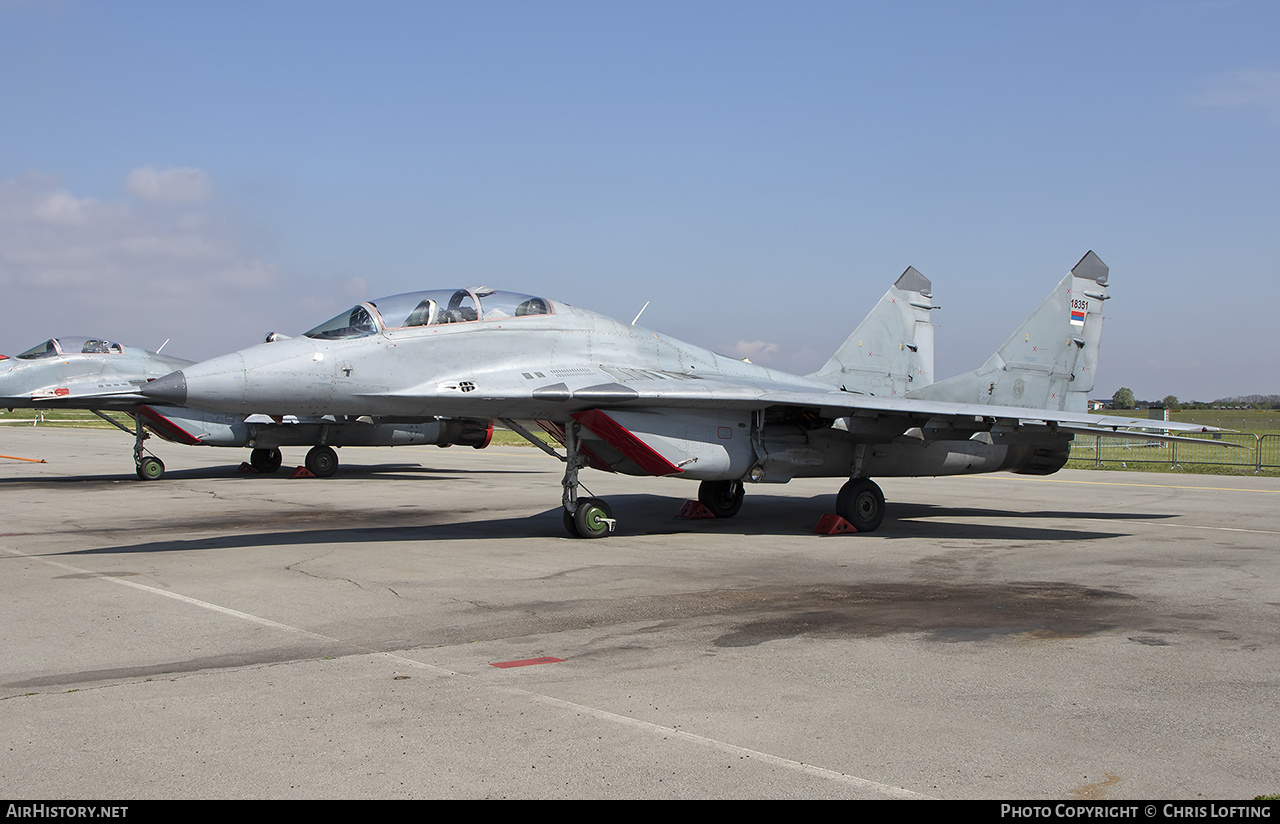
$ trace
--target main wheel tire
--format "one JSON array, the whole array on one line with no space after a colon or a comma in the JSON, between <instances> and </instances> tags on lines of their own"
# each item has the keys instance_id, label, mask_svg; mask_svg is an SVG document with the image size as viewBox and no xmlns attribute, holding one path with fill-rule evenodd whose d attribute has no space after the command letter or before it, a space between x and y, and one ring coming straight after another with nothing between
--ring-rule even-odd
<instances>
[{"instance_id":1,"label":"main wheel tire","mask_svg":"<svg viewBox=\"0 0 1280 824\"><path fill-rule=\"evenodd\" d=\"M282 464L282 454L278 448L268 449L256 448L251 451L250 463L260 474L270 474L276 472Z\"/></svg>"},{"instance_id":2,"label":"main wheel tire","mask_svg":"<svg viewBox=\"0 0 1280 824\"><path fill-rule=\"evenodd\" d=\"M857 532L872 532L880 526L885 516L886 506L884 494L875 482L867 478L855 478L847 482L840 490L837 500L837 513L856 528Z\"/></svg>"},{"instance_id":3,"label":"main wheel tire","mask_svg":"<svg viewBox=\"0 0 1280 824\"><path fill-rule=\"evenodd\" d=\"M163 462L159 459L152 456L146 456L141 459L136 468L136 473L140 479L150 481L159 479L163 476L165 469Z\"/></svg>"},{"instance_id":4,"label":"main wheel tire","mask_svg":"<svg viewBox=\"0 0 1280 824\"><path fill-rule=\"evenodd\" d=\"M595 498L583 498L577 500L577 505L573 518L577 534L584 538L599 538L607 536L611 531L611 525L608 521L613 518L610 507L603 500Z\"/></svg>"},{"instance_id":5,"label":"main wheel tire","mask_svg":"<svg viewBox=\"0 0 1280 824\"><path fill-rule=\"evenodd\" d=\"M744 484L740 481L704 481L700 484L698 496L700 502L718 518L730 518L737 514L742 505L745 493Z\"/></svg>"},{"instance_id":6,"label":"main wheel tire","mask_svg":"<svg viewBox=\"0 0 1280 824\"><path fill-rule=\"evenodd\" d=\"M562 518L564 527L571 537L576 538L581 538L582 536L578 531L575 521L574 515L567 511L562 509Z\"/></svg>"},{"instance_id":7,"label":"main wheel tire","mask_svg":"<svg viewBox=\"0 0 1280 824\"><path fill-rule=\"evenodd\" d=\"M313 474L318 477L330 477L336 472L339 462L336 451L331 447L324 445L318 445L309 450L305 459L305 466Z\"/></svg>"}]
</instances>

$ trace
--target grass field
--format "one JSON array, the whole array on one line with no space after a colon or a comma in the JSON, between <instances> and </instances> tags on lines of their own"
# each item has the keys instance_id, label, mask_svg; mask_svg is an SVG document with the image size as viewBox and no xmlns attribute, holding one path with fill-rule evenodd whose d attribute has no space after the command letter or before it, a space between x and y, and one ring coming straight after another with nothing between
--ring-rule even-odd
<instances>
[{"instance_id":1,"label":"grass field","mask_svg":"<svg viewBox=\"0 0 1280 824\"><path fill-rule=\"evenodd\" d=\"M1241 432L1250 432L1259 436L1270 434L1280 435L1280 410L1185 410L1171 413L1171 421L1193 423Z\"/></svg>"},{"instance_id":2,"label":"grass field","mask_svg":"<svg viewBox=\"0 0 1280 824\"><path fill-rule=\"evenodd\" d=\"M1170 420L1230 430L1219 437L1208 435L1190 436L1207 442L1216 440L1235 443L1242 448L1233 449L1212 445L1160 444L1149 442L1077 437L1072 447L1068 468L1211 474L1245 474L1280 475L1280 410L1185 410L1171 413ZM1124 415L1125 411L1099 413ZM1138 417L1138 409L1132 415Z\"/></svg>"},{"instance_id":3,"label":"grass field","mask_svg":"<svg viewBox=\"0 0 1280 824\"><path fill-rule=\"evenodd\" d=\"M107 429L114 428L88 410L51 410L15 409L13 410L0 410L0 423L14 426L27 425ZM107 414L131 429L133 425L132 419L123 413L109 412Z\"/></svg>"}]
</instances>

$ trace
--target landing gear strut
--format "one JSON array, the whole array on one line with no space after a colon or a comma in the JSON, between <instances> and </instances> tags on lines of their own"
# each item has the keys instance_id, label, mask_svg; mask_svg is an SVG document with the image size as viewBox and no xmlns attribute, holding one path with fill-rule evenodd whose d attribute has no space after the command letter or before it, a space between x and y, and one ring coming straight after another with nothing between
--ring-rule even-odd
<instances>
[{"instance_id":1,"label":"landing gear strut","mask_svg":"<svg viewBox=\"0 0 1280 824\"><path fill-rule=\"evenodd\" d=\"M859 532L871 532L878 528L884 519L886 507L884 495L878 485L869 478L851 478L839 491L837 499L837 513L852 525Z\"/></svg>"},{"instance_id":2,"label":"landing gear strut","mask_svg":"<svg viewBox=\"0 0 1280 824\"><path fill-rule=\"evenodd\" d=\"M134 456L136 475L143 480L157 480L163 476L165 469L163 462L156 457L144 454L144 441L150 436L144 428L140 414L135 414L135 443L133 452Z\"/></svg>"},{"instance_id":3,"label":"landing gear strut","mask_svg":"<svg viewBox=\"0 0 1280 824\"><path fill-rule=\"evenodd\" d=\"M141 480L156 480L164 475L164 463L157 457L145 455L144 441L151 436L143 426L141 413L136 411L125 413L130 415L135 423L132 430L114 418L99 410L92 409L91 412L109 424L134 437L135 441L133 452L136 473Z\"/></svg>"},{"instance_id":4,"label":"landing gear strut","mask_svg":"<svg viewBox=\"0 0 1280 824\"><path fill-rule=\"evenodd\" d=\"M579 438L580 424L571 420L565 427L566 469L562 484L564 490L562 496L564 526L571 536L585 538L600 538L612 533L616 524L610 508L605 501L595 497L578 498L578 471L588 465L588 459L581 454Z\"/></svg>"}]
</instances>

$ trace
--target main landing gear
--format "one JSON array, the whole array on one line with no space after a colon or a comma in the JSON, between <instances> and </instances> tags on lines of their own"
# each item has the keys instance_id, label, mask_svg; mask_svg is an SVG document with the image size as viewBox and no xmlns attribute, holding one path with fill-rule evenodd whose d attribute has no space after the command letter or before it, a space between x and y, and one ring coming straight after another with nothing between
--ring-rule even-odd
<instances>
[{"instance_id":1,"label":"main landing gear","mask_svg":"<svg viewBox=\"0 0 1280 824\"><path fill-rule=\"evenodd\" d=\"M611 534L617 525L608 503L594 497L578 497L578 472L590 462L581 452L579 423L572 421L565 428L566 466L562 484L563 525L571 537L600 538ZM853 477L844 484L837 495L837 513L859 532L872 532L881 526L886 513L885 497L879 486L871 478ZM740 511L746 493L742 480L701 481L698 494L699 502L718 518L731 518Z\"/></svg>"},{"instance_id":2,"label":"main landing gear","mask_svg":"<svg viewBox=\"0 0 1280 824\"><path fill-rule=\"evenodd\" d=\"M837 497L837 513L848 522L859 532L872 532L880 526L885 516L886 505L883 493L879 486L869 478L851 478L840 490Z\"/></svg>"},{"instance_id":3,"label":"main landing gear","mask_svg":"<svg viewBox=\"0 0 1280 824\"><path fill-rule=\"evenodd\" d=\"M729 518L737 514L742 505L745 493L744 484L739 480L731 481L704 481L700 483L698 497L699 501L713 514L718 518Z\"/></svg>"},{"instance_id":4,"label":"main landing gear","mask_svg":"<svg viewBox=\"0 0 1280 824\"><path fill-rule=\"evenodd\" d=\"M885 497L879 486L869 478L853 478L844 484L837 497L837 513L860 532L871 532L878 528L884 520L886 509ZM744 484L740 481L703 481L699 488L699 501L718 518L733 517L741 508L744 496Z\"/></svg>"},{"instance_id":5,"label":"main landing gear","mask_svg":"<svg viewBox=\"0 0 1280 824\"><path fill-rule=\"evenodd\" d=\"M886 511L886 502L882 491L876 483L868 478L852 478L843 485L837 496L837 513L859 532L872 532L882 524ZM733 517L741 508L744 496L744 484L740 481L703 481L699 488L699 501L718 518Z\"/></svg>"},{"instance_id":6,"label":"main landing gear","mask_svg":"<svg viewBox=\"0 0 1280 824\"><path fill-rule=\"evenodd\" d=\"M249 463L259 474L272 474L278 470L282 464L283 459L282 454L278 448L267 449L263 448L256 448L252 450Z\"/></svg>"},{"instance_id":7,"label":"main landing gear","mask_svg":"<svg viewBox=\"0 0 1280 824\"><path fill-rule=\"evenodd\" d=\"M318 445L311 448L308 452L305 459L305 466L314 475L322 478L332 476L338 468L339 460L336 452L333 448L326 445Z\"/></svg>"},{"instance_id":8,"label":"main landing gear","mask_svg":"<svg viewBox=\"0 0 1280 824\"><path fill-rule=\"evenodd\" d=\"M336 473L339 463L337 453L333 448L326 445L318 445L311 448L305 457L305 468L317 477L329 477ZM249 463L259 474L272 474L281 467L283 460L281 451L277 448L256 448L252 450Z\"/></svg>"}]
</instances>

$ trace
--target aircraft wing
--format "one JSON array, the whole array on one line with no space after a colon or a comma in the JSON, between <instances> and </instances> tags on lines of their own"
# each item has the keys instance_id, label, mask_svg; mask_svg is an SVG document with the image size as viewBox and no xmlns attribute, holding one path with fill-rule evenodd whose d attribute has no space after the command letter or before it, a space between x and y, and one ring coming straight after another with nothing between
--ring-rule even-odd
<instances>
[{"instance_id":1,"label":"aircraft wing","mask_svg":"<svg viewBox=\"0 0 1280 824\"><path fill-rule=\"evenodd\" d=\"M90 403L100 403L128 406L149 402L141 395L137 386L125 384L119 387L81 391L69 387L50 390L37 390L23 397L33 405L65 406L78 407Z\"/></svg>"},{"instance_id":2,"label":"aircraft wing","mask_svg":"<svg viewBox=\"0 0 1280 824\"><path fill-rule=\"evenodd\" d=\"M553 374L540 380L524 377L533 374L472 373L464 380L446 380L408 390L367 396L412 398L442 413L514 418L560 417L589 409L626 409L659 408L752 410L787 407L816 410L826 418L858 417L901 418L903 429L931 422L962 421L970 425L977 419L1008 425L1045 424L1076 433L1152 439L1152 432L1209 432L1221 430L1196 424L1080 412L866 394L809 385L779 375L779 381L761 377L716 375L705 377L591 365L571 368L559 381Z\"/></svg>"},{"instance_id":3,"label":"aircraft wing","mask_svg":"<svg viewBox=\"0 0 1280 824\"><path fill-rule=\"evenodd\" d=\"M844 414L898 414L913 418L987 419L1033 423L1068 425L1064 429L1079 433L1124 435L1127 430L1140 429L1198 432L1222 431L1215 428L1192 424L1143 418L1097 415L1086 412L913 399L904 397L888 398L834 391L811 393L768 393L761 399L772 403L819 407L828 412L842 410Z\"/></svg>"}]
</instances>

